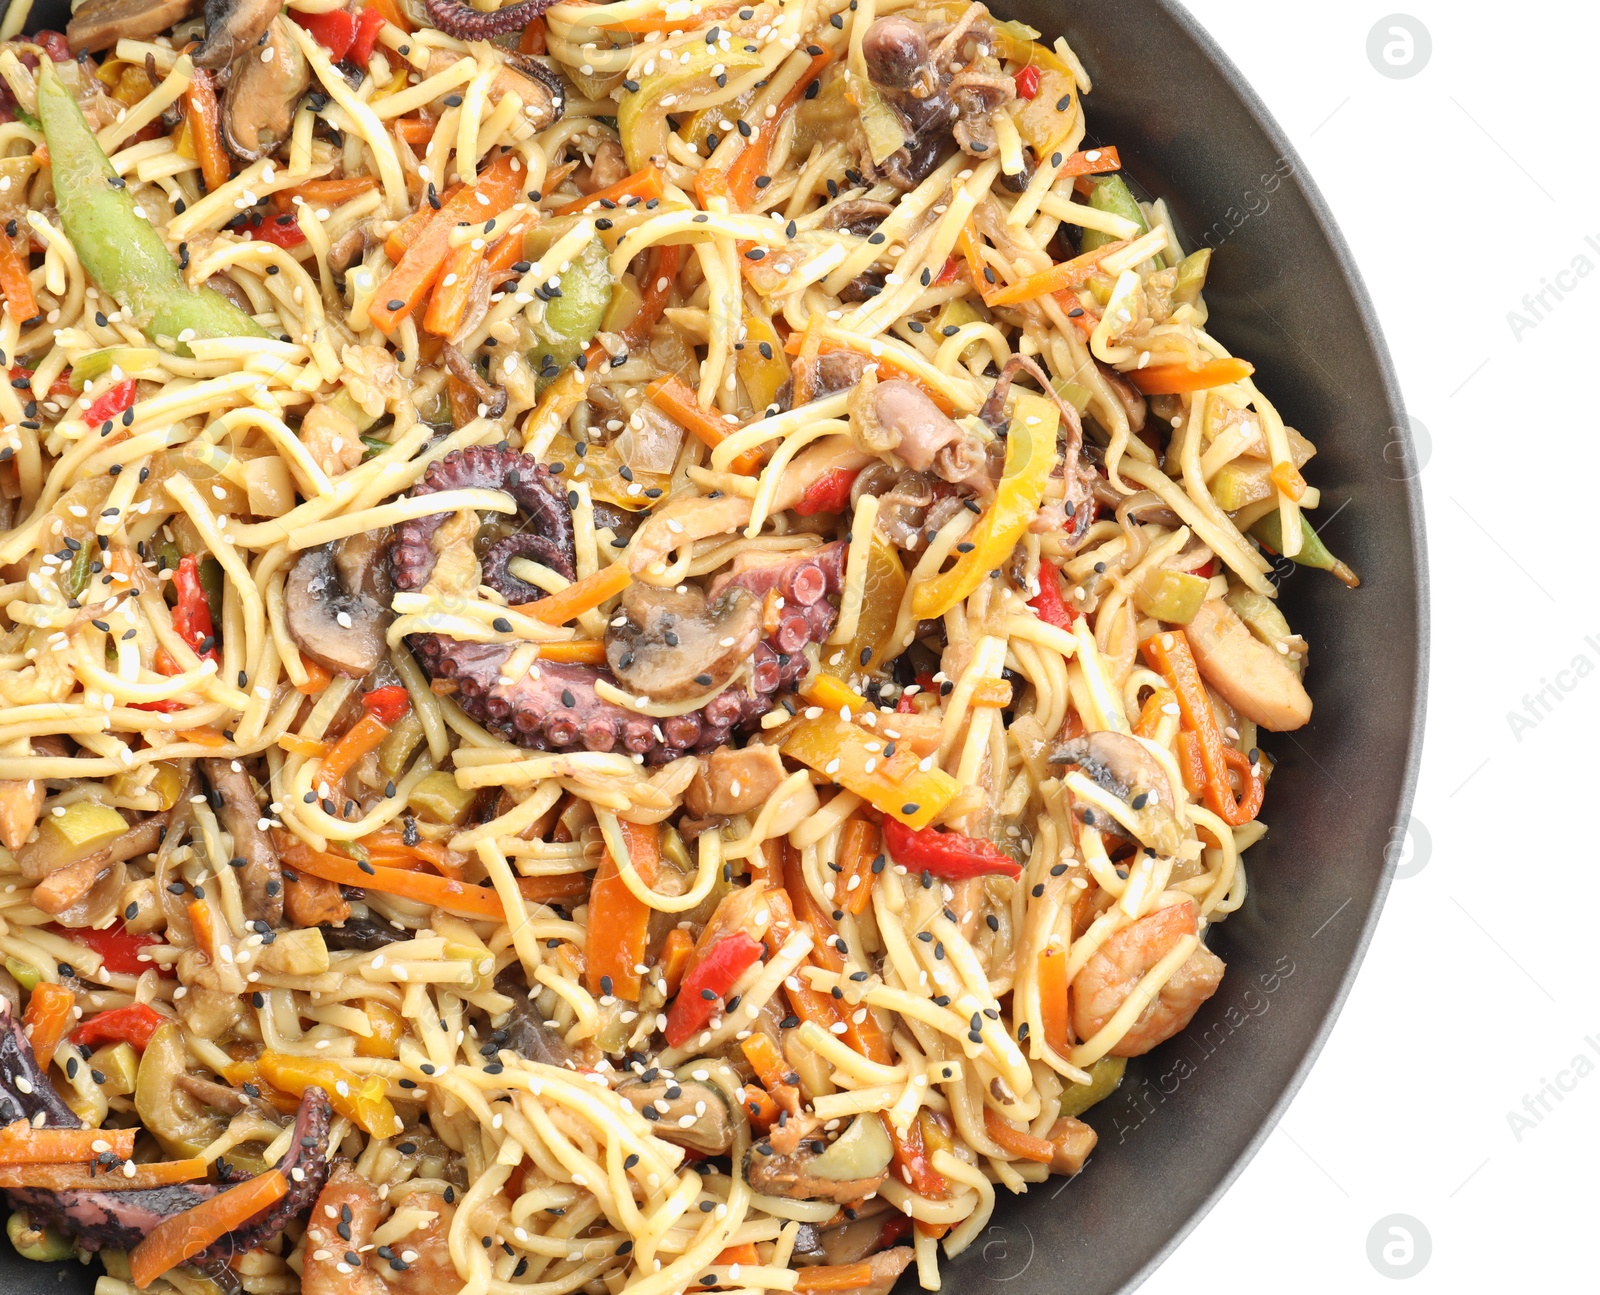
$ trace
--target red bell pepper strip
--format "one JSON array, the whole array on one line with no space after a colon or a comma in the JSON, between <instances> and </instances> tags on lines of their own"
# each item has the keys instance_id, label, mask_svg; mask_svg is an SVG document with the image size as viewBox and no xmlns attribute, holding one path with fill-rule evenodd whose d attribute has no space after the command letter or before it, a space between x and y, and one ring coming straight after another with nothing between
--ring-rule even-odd
<instances>
[{"instance_id":1,"label":"red bell pepper strip","mask_svg":"<svg viewBox=\"0 0 1600 1295\"><path fill-rule=\"evenodd\" d=\"M344 59L357 34L357 23L355 15L346 10L336 10L325 13L313 13L291 12L292 19L309 32L328 53L331 61L337 63Z\"/></svg>"},{"instance_id":2,"label":"red bell pepper strip","mask_svg":"<svg viewBox=\"0 0 1600 1295\"><path fill-rule=\"evenodd\" d=\"M999 875L1016 878L1021 875L1020 865L989 842L930 827L915 831L891 816L885 816L883 824L885 844L891 857L913 873L927 872L943 880L960 880L976 876Z\"/></svg>"},{"instance_id":3,"label":"red bell pepper strip","mask_svg":"<svg viewBox=\"0 0 1600 1295\"><path fill-rule=\"evenodd\" d=\"M155 1032L170 1020L145 1004L136 1003L102 1012L83 1021L69 1036L73 1044L95 1046L104 1043L128 1042L141 1052L147 1047Z\"/></svg>"},{"instance_id":4,"label":"red bell pepper strip","mask_svg":"<svg viewBox=\"0 0 1600 1295\"><path fill-rule=\"evenodd\" d=\"M130 934L120 919L105 929L81 928L68 929L52 923L46 928L65 938L90 949L101 956L105 969L114 973L139 975L154 964L139 959L140 952L149 946L163 943L157 936L146 934Z\"/></svg>"},{"instance_id":5,"label":"red bell pepper strip","mask_svg":"<svg viewBox=\"0 0 1600 1295\"><path fill-rule=\"evenodd\" d=\"M1083 614L1064 599L1061 588L1061 578L1058 568L1042 562L1039 573L1040 593L1028 602L1028 606L1034 611L1040 620L1055 627L1070 632L1074 621Z\"/></svg>"},{"instance_id":6,"label":"red bell pepper strip","mask_svg":"<svg viewBox=\"0 0 1600 1295\"><path fill-rule=\"evenodd\" d=\"M373 8L364 8L357 17L355 33L347 54L349 61L362 68L366 68L376 45L378 36L386 21L382 13Z\"/></svg>"},{"instance_id":7,"label":"red bell pepper strip","mask_svg":"<svg viewBox=\"0 0 1600 1295\"><path fill-rule=\"evenodd\" d=\"M182 558L173 576L173 584L179 598L172 614L174 628L199 657L217 662L221 659L216 647L215 633L205 591L199 579L199 560L194 554Z\"/></svg>"},{"instance_id":8,"label":"red bell pepper strip","mask_svg":"<svg viewBox=\"0 0 1600 1295\"><path fill-rule=\"evenodd\" d=\"M95 399L84 412L84 422L91 427L98 426L116 417L131 407L135 399L137 384L136 379L126 379L114 384Z\"/></svg>"},{"instance_id":9,"label":"red bell pepper strip","mask_svg":"<svg viewBox=\"0 0 1600 1295\"><path fill-rule=\"evenodd\" d=\"M941 286L950 282L954 281L962 263L961 257L950 256L938 276L934 281L933 286Z\"/></svg>"},{"instance_id":10,"label":"red bell pepper strip","mask_svg":"<svg viewBox=\"0 0 1600 1295\"><path fill-rule=\"evenodd\" d=\"M263 241L286 249L306 242L306 236L292 217L279 216L263 220L258 224L253 221L246 224L244 231L252 241Z\"/></svg>"},{"instance_id":11,"label":"red bell pepper strip","mask_svg":"<svg viewBox=\"0 0 1600 1295\"><path fill-rule=\"evenodd\" d=\"M362 705L366 712L385 725L391 727L405 715L410 707L409 694L403 685L389 685L366 692L362 698Z\"/></svg>"},{"instance_id":12,"label":"red bell pepper strip","mask_svg":"<svg viewBox=\"0 0 1600 1295\"><path fill-rule=\"evenodd\" d=\"M1038 66L1029 64L1014 75L1015 86L1018 97L1027 100L1033 100L1038 92L1041 76Z\"/></svg>"},{"instance_id":13,"label":"red bell pepper strip","mask_svg":"<svg viewBox=\"0 0 1600 1295\"><path fill-rule=\"evenodd\" d=\"M762 945L744 932L734 932L716 941L701 960L686 975L668 1016L665 1037L670 1046L679 1047L707 1024L721 1007L722 1001L739 977L762 956Z\"/></svg>"},{"instance_id":14,"label":"red bell pepper strip","mask_svg":"<svg viewBox=\"0 0 1600 1295\"><path fill-rule=\"evenodd\" d=\"M795 511L804 517L820 513L840 513L848 506L851 489L860 470L836 468L824 473L807 488L802 498L795 506Z\"/></svg>"}]
</instances>

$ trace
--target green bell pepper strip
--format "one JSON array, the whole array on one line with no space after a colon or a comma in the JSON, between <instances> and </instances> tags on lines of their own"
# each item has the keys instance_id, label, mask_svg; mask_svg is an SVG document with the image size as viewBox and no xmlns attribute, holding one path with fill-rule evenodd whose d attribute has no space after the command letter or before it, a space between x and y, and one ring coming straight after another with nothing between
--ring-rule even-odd
<instances>
[{"instance_id":1,"label":"green bell pepper strip","mask_svg":"<svg viewBox=\"0 0 1600 1295\"><path fill-rule=\"evenodd\" d=\"M154 337L180 339L185 332L197 337L265 337L269 334L252 319L213 289L188 287L161 236L147 220L136 213L136 204L104 153L72 95L48 63L39 71L38 108L48 148L56 200L64 229L88 275Z\"/></svg>"},{"instance_id":2,"label":"green bell pepper strip","mask_svg":"<svg viewBox=\"0 0 1600 1295\"><path fill-rule=\"evenodd\" d=\"M1133 221L1138 226L1140 235L1149 232L1149 226L1141 207L1120 175L1112 173L1092 177L1088 203L1089 207ZM1084 229L1081 238L1081 250L1086 254L1116 240L1112 235L1100 231ZM1165 258L1159 254L1154 258L1158 269L1165 267Z\"/></svg>"},{"instance_id":3,"label":"green bell pepper strip","mask_svg":"<svg viewBox=\"0 0 1600 1295\"><path fill-rule=\"evenodd\" d=\"M1350 588L1359 587L1360 579L1352 569L1333 555L1302 513L1301 520L1302 540L1300 552L1291 559L1294 563L1328 571ZM1250 529L1250 533L1275 553L1282 554L1284 548L1281 515L1276 509L1262 516Z\"/></svg>"}]
</instances>

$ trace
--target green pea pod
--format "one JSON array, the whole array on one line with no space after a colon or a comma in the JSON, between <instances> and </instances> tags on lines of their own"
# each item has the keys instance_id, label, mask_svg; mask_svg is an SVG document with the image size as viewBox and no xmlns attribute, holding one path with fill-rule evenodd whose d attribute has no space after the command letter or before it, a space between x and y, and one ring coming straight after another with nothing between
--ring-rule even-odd
<instances>
[{"instance_id":1,"label":"green pea pod","mask_svg":"<svg viewBox=\"0 0 1600 1295\"><path fill-rule=\"evenodd\" d=\"M88 585L91 574L90 568L95 555L95 545L85 543L76 551L68 571L67 588L68 597L74 599L80 598Z\"/></svg>"},{"instance_id":2,"label":"green pea pod","mask_svg":"<svg viewBox=\"0 0 1600 1295\"><path fill-rule=\"evenodd\" d=\"M177 339L186 333L200 337L268 336L255 321L211 288L190 289L158 231L136 212L136 203L114 170L69 91L47 62L41 66L38 94L39 113L50 154L52 179L64 229L88 275L154 337Z\"/></svg>"},{"instance_id":3,"label":"green pea pod","mask_svg":"<svg viewBox=\"0 0 1600 1295\"><path fill-rule=\"evenodd\" d=\"M1350 588L1358 587L1361 581L1353 570L1334 556L1325 545L1302 512L1301 517L1302 539L1300 551L1291 560L1298 564L1328 571ZM1283 553L1283 532L1280 512L1275 509L1262 516L1250 529L1250 533L1275 553Z\"/></svg>"},{"instance_id":4,"label":"green pea pod","mask_svg":"<svg viewBox=\"0 0 1600 1295\"><path fill-rule=\"evenodd\" d=\"M560 276L560 296L549 300L546 306L540 344L534 349L533 362L541 389L573 363L599 329L610 303L612 289L606 249L600 238L595 237Z\"/></svg>"}]
</instances>

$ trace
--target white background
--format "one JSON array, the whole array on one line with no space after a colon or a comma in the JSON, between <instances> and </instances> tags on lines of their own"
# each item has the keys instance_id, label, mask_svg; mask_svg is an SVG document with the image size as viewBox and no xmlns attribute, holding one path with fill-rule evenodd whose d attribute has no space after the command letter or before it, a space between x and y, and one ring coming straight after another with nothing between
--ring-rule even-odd
<instances>
[{"instance_id":1,"label":"white background","mask_svg":"<svg viewBox=\"0 0 1600 1295\"><path fill-rule=\"evenodd\" d=\"M1433 672L1411 857L1395 884L1353 993L1305 1087L1241 1179L1144 1288L1147 1293L1329 1291L1595 1290L1595 1158L1600 1149L1600 993L1596 989L1594 733L1600 712L1600 515L1589 492L1596 456L1595 378L1600 375L1600 217L1595 138L1599 12L1592 4L1409 3L1403 12L1431 36L1431 57L1414 77L1386 78L1368 61L1368 34L1391 8L1320 0L1188 0L1191 9L1266 102L1331 207L1376 304L1410 413L1429 433L1421 476L1431 552ZM1419 1221L1432 1247L1419 1272L1401 1281L1407 1243L1395 1237L1388 1261L1369 1259L1369 1234L1395 1213ZM1582 256L1595 272L1534 316L1522 302ZM1527 708L1547 685L1548 708ZM1514 332L1511 311L1532 325Z\"/></svg>"}]
</instances>

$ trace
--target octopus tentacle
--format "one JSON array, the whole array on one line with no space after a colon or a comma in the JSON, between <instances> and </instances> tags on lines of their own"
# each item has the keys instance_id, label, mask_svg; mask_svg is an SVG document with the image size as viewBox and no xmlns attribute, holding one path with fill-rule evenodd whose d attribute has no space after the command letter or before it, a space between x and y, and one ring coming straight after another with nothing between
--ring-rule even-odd
<instances>
[{"instance_id":1,"label":"octopus tentacle","mask_svg":"<svg viewBox=\"0 0 1600 1295\"><path fill-rule=\"evenodd\" d=\"M463 709L486 727L518 745L535 750L621 752L660 764L684 754L714 749L773 709L779 692L794 687L808 667L803 651L809 643L826 641L839 615L831 598L841 592L846 544L838 542L798 555L747 555L712 583L709 596L742 587L763 604L764 640L758 641L739 679L704 705L686 714L654 718L599 697L595 685L616 680L605 667L535 660L519 677L504 674L517 645L503 642L477 643L437 634L411 635L410 644L427 675L450 686ZM529 528L497 540L483 556L482 580L512 603L535 601L543 592L508 571L512 557L533 558L570 579L575 575L572 521L568 502L548 469L512 449L479 448L454 452L431 465L413 493L420 495L458 488L503 489L514 496ZM436 514L410 520L399 527L389 555L396 589L416 592L426 585L436 564L435 537L447 514Z\"/></svg>"},{"instance_id":2,"label":"octopus tentacle","mask_svg":"<svg viewBox=\"0 0 1600 1295\"><path fill-rule=\"evenodd\" d=\"M522 0L492 13L475 10L464 0L425 0L426 11L435 28L459 40L484 40L524 28L534 19L543 15L555 0Z\"/></svg>"}]
</instances>

